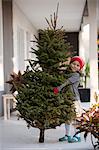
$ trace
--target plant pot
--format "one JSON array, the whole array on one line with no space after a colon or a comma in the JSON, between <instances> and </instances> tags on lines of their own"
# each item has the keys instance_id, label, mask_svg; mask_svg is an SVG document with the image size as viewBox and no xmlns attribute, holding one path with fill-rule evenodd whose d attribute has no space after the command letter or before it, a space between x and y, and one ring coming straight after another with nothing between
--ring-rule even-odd
<instances>
[{"instance_id":1,"label":"plant pot","mask_svg":"<svg viewBox=\"0 0 99 150\"><path fill-rule=\"evenodd\" d=\"M81 102L90 102L90 88L79 88L79 90L80 98Z\"/></svg>"}]
</instances>

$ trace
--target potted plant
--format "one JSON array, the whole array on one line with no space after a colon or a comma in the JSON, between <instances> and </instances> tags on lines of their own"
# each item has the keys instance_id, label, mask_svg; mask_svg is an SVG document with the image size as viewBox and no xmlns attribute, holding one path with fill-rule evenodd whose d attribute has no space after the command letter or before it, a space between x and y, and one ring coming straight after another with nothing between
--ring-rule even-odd
<instances>
[{"instance_id":1,"label":"potted plant","mask_svg":"<svg viewBox=\"0 0 99 150\"><path fill-rule=\"evenodd\" d=\"M87 88L87 85L88 79L90 76L90 67L89 60L88 60L85 65L84 73L82 77L82 81L81 79L82 83L84 83L84 87L80 88L79 90L81 102L89 102L90 100L90 88Z\"/></svg>"},{"instance_id":2,"label":"potted plant","mask_svg":"<svg viewBox=\"0 0 99 150\"><path fill-rule=\"evenodd\" d=\"M89 60L88 60L85 66L84 73L84 87L87 88L87 80L90 76L90 67Z\"/></svg>"},{"instance_id":3,"label":"potted plant","mask_svg":"<svg viewBox=\"0 0 99 150\"><path fill-rule=\"evenodd\" d=\"M95 150L97 149L98 150L99 148L99 102L97 100L98 100L96 96L95 98L96 98L96 104L93 105L90 109L85 111L81 116L82 117L77 118L77 129L79 129L79 131L75 134L79 133L84 132L84 138L86 139L89 132L91 134L91 138L92 144ZM93 141L93 137L97 139L98 140L94 143Z\"/></svg>"}]
</instances>

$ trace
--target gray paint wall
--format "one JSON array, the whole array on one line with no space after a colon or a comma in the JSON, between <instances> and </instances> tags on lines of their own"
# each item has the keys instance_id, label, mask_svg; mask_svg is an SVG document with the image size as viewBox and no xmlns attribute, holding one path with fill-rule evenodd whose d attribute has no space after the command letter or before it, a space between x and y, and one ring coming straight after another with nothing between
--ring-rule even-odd
<instances>
[{"instance_id":1,"label":"gray paint wall","mask_svg":"<svg viewBox=\"0 0 99 150\"><path fill-rule=\"evenodd\" d=\"M4 75L4 91L0 91L0 116L3 115L3 104L2 95L5 93L9 93L9 89L10 89L8 84L6 84L6 81L8 81L10 76L10 74L13 70L13 60L12 62L13 54L13 33L12 18L12 0L6 1L8 0L2 0L2 12L3 28L3 59Z\"/></svg>"},{"instance_id":2,"label":"gray paint wall","mask_svg":"<svg viewBox=\"0 0 99 150\"><path fill-rule=\"evenodd\" d=\"M4 91L0 91L0 116L4 115L3 114L3 105L2 96L4 93Z\"/></svg>"},{"instance_id":3,"label":"gray paint wall","mask_svg":"<svg viewBox=\"0 0 99 150\"><path fill-rule=\"evenodd\" d=\"M7 1L3 0L2 2L3 16L3 57L4 63L3 61L4 67L4 89L5 93L9 93L9 89L10 89L8 84L6 84L6 81L8 81L10 77L10 74L13 70L13 26L12 22L13 24L12 19L12 0Z\"/></svg>"}]
</instances>

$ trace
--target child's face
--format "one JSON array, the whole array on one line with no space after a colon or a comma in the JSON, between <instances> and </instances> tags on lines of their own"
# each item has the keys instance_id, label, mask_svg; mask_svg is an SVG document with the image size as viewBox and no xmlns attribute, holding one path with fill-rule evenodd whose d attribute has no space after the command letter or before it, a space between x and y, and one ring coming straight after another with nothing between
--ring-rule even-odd
<instances>
[{"instance_id":1,"label":"child's face","mask_svg":"<svg viewBox=\"0 0 99 150\"><path fill-rule=\"evenodd\" d=\"M71 68L73 72L76 72L80 70L80 63L77 61L73 61L70 65Z\"/></svg>"}]
</instances>

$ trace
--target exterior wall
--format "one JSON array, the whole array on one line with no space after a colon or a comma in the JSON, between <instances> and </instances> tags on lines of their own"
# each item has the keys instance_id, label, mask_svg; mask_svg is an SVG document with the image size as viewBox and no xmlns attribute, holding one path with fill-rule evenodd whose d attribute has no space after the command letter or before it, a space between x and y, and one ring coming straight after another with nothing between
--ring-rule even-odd
<instances>
[{"instance_id":1,"label":"exterior wall","mask_svg":"<svg viewBox=\"0 0 99 150\"><path fill-rule=\"evenodd\" d=\"M3 114L3 105L2 96L4 93L4 91L0 91L0 116L4 115Z\"/></svg>"},{"instance_id":2,"label":"exterior wall","mask_svg":"<svg viewBox=\"0 0 99 150\"><path fill-rule=\"evenodd\" d=\"M99 81L98 76L98 62L97 45L97 33L98 25L97 27L98 17L97 9L99 9L97 6L97 0L88 0L88 6L89 16L83 18L83 22L81 30L79 35L80 55L81 56L85 59L86 62L88 58L90 61L90 80L89 87L91 90L91 94L90 96L91 104L95 103L94 102L94 93L99 89L98 85ZM84 32L84 28L87 26L85 25L89 26L89 27L87 31L86 33L86 29Z\"/></svg>"},{"instance_id":3,"label":"exterior wall","mask_svg":"<svg viewBox=\"0 0 99 150\"><path fill-rule=\"evenodd\" d=\"M37 35L37 31L36 29L31 23L28 19L17 6L14 1L15 0L4 1L6 0L0 0L0 64L1 62L1 57L2 59L2 64L4 75L3 74L4 80L2 84L2 87L4 83L4 91L3 89L1 90L0 88L0 117L3 113L3 109L2 94L11 92L8 90L10 89L9 85L5 83L10 78L10 74L14 71L16 71L16 73L19 69L22 71L24 71L26 65L27 65L24 60L28 58L31 58L31 56L29 53L31 45L30 40L34 40L34 35L38 36ZM3 30L2 29L2 18L3 20ZM3 16L2 13L2 7L3 9ZM2 37L2 32L3 32L3 36ZM2 54L2 58L1 55L1 53ZM2 53L1 52L2 49Z\"/></svg>"},{"instance_id":4,"label":"exterior wall","mask_svg":"<svg viewBox=\"0 0 99 150\"><path fill-rule=\"evenodd\" d=\"M2 114L2 105L3 107L2 100L2 96L4 88L4 84L3 75L3 34L2 21L2 0L0 0L0 117Z\"/></svg>"},{"instance_id":5,"label":"exterior wall","mask_svg":"<svg viewBox=\"0 0 99 150\"><path fill-rule=\"evenodd\" d=\"M98 76L98 61L97 46L97 33L98 25L97 27L98 16L99 14L97 14L97 0L88 0L89 17L90 29L90 36L89 40L90 44L89 46L90 52L90 61L91 59L90 64L90 80L91 96L91 104L94 103L94 94L97 90L98 92L98 81L99 83L98 79L99 81ZM93 70L94 68L94 72Z\"/></svg>"},{"instance_id":6,"label":"exterior wall","mask_svg":"<svg viewBox=\"0 0 99 150\"><path fill-rule=\"evenodd\" d=\"M85 61L86 64L89 60L89 64L90 63L90 59L89 55L90 51L89 46L89 31L90 27L89 23L88 19L89 21L89 17L83 17L83 24L81 26L81 31L79 33L79 54ZM88 78L87 81L87 88L90 88L90 78ZM82 83L83 85L84 88L84 82Z\"/></svg>"},{"instance_id":7,"label":"exterior wall","mask_svg":"<svg viewBox=\"0 0 99 150\"><path fill-rule=\"evenodd\" d=\"M19 70L23 71L25 68L27 64L26 60L25 62L24 60L31 58L31 55L29 51L31 50L31 46L34 44L29 41L34 40L34 35L38 36L37 35L37 31L36 29L26 17L14 1L13 2L13 30L14 36L13 34L14 44L14 58L13 56L14 70L15 72L19 72L17 71Z\"/></svg>"},{"instance_id":8,"label":"exterior wall","mask_svg":"<svg viewBox=\"0 0 99 150\"><path fill-rule=\"evenodd\" d=\"M4 84L3 86L4 81L3 76L3 32L2 19L2 0L0 0L0 91L4 90Z\"/></svg>"},{"instance_id":9,"label":"exterior wall","mask_svg":"<svg viewBox=\"0 0 99 150\"><path fill-rule=\"evenodd\" d=\"M13 33L12 18L12 0L6 1L3 0L2 2L2 6L3 22L3 59L4 75L4 91L8 93L9 91L9 85L5 82L9 80L10 73L13 71L13 64L12 60L13 56Z\"/></svg>"}]
</instances>

